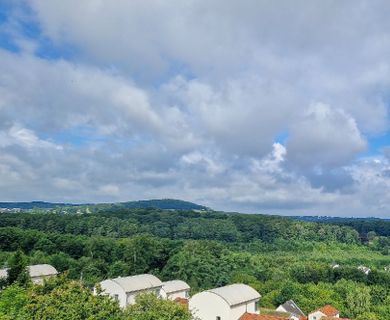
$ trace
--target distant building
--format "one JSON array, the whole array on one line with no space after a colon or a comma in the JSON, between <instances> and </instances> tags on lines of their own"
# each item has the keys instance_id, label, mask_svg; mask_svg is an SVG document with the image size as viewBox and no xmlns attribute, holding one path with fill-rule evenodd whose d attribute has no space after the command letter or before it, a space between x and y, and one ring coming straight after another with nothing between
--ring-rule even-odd
<instances>
[{"instance_id":1,"label":"distant building","mask_svg":"<svg viewBox=\"0 0 390 320\"><path fill-rule=\"evenodd\" d=\"M31 279L34 284L43 284L44 280L57 275L58 273L56 269L52 266L48 264L41 264L37 265L32 265L27 267Z\"/></svg>"},{"instance_id":2,"label":"distant building","mask_svg":"<svg viewBox=\"0 0 390 320\"><path fill-rule=\"evenodd\" d=\"M38 284L42 285L44 282L44 280L57 275L58 273L56 269L52 266L48 264L40 264L38 265L31 265L27 267L28 272L31 279L34 284ZM0 278L6 278L8 277L8 273L7 269L0 269Z\"/></svg>"},{"instance_id":3,"label":"distant building","mask_svg":"<svg viewBox=\"0 0 390 320\"><path fill-rule=\"evenodd\" d=\"M228 286L207 290L199 293L190 298L189 303L189 308L195 317L201 320L238 320L246 313L255 314L259 314L259 302L261 295L250 286L243 284L233 284Z\"/></svg>"},{"instance_id":4,"label":"distant building","mask_svg":"<svg viewBox=\"0 0 390 320\"><path fill-rule=\"evenodd\" d=\"M174 280L170 281L167 281L162 283L162 287L160 292L160 296L165 299L174 300L177 298L188 299L189 297L190 286L185 282L181 280Z\"/></svg>"},{"instance_id":5,"label":"distant building","mask_svg":"<svg viewBox=\"0 0 390 320\"><path fill-rule=\"evenodd\" d=\"M303 312L296 304L293 300L288 300L290 301L287 301L283 304L279 306L276 310L276 311L280 312L284 312L289 314L291 320L299 320L302 318L300 317L305 317L305 315Z\"/></svg>"},{"instance_id":6,"label":"distant building","mask_svg":"<svg viewBox=\"0 0 390 320\"><path fill-rule=\"evenodd\" d=\"M138 294L143 293L153 293L159 296L162 286L162 282L156 277L150 274L143 274L139 275L124 277L120 277L112 279L108 279L100 282L100 286L103 292L103 294L107 294L115 300L119 302L120 307L124 308L130 305L135 303L135 299ZM95 295L96 293L96 286L95 288Z\"/></svg>"},{"instance_id":7,"label":"distant building","mask_svg":"<svg viewBox=\"0 0 390 320\"><path fill-rule=\"evenodd\" d=\"M332 306L331 305L327 305L315 311L311 312L308 316L308 320L321 320L324 318L328 317L335 318L339 318L340 315L338 310Z\"/></svg>"},{"instance_id":8,"label":"distant building","mask_svg":"<svg viewBox=\"0 0 390 320\"><path fill-rule=\"evenodd\" d=\"M361 265L357 268L357 269L366 274L367 276L371 271L371 269L365 266Z\"/></svg>"}]
</instances>

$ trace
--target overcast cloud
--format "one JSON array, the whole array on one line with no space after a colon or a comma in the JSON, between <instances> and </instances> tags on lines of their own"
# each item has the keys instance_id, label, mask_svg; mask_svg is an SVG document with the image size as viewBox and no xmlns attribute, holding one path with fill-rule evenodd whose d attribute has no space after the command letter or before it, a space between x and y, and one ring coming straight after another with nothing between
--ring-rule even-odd
<instances>
[{"instance_id":1,"label":"overcast cloud","mask_svg":"<svg viewBox=\"0 0 390 320\"><path fill-rule=\"evenodd\" d=\"M287 214L390 217L390 136L389 129L390 73L390 2L383 0L319 1L222 1L152 1L4 0L0 6L0 201L33 200L84 202L122 201L153 198L175 198L193 201L216 209Z\"/></svg>"}]
</instances>

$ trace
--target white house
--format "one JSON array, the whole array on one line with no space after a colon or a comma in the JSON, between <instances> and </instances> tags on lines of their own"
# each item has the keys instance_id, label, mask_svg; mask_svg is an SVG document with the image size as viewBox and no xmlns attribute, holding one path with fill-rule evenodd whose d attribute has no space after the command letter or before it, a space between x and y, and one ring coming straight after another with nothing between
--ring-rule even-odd
<instances>
[{"instance_id":1,"label":"white house","mask_svg":"<svg viewBox=\"0 0 390 320\"><path fill-rule=\"evenodd\" d=\"M189 303L189 308L193 315L201 320L237 320L246 313L259 314L259 306L260 294L250 286L243 284L233 284L227 286L208 290L199 293L190 298Z\"/></svg>"},{"instance_id":2,"label":"white house","mask_svg":"<svg viewBox=\"0 0 390 320\"><path fill-rule=\"evenodd\" d=\"M371 269L365 266L361 265L356 268L365 274L368 275L371 271Z\"/></svg>"},{"instance_id":3,"label":"white house","mask_svg":"<svg viewBox=\"0 0 390 320\"><path fill-rule=\"evenodd\" d=\"M48 264L41 264L37 265L32 265L27 267L31 279L34 284L43 284L44 280L57 275L58 273L56 269L52 266Z\"/></svg>"},{"instance_id":4,"label":"white house","mask_svg":"<svg viewBox=\"0 0 390 320\"><path fill-rule=\"evenodd\" d=\"M48 264L40 264L38 265L31 265L27 267L28 272L31 279L34 284L43 284L44 280L57 275L58 273L56 269L52 266ZM0 278L7 278L8 276L8 269L0 269Z\"/></svg>"},{"instance_id":5,"label":"white house","mask_svg":"<svg viewBox=\"0 0 390 320\"><path fill-rule=\"evenodd\" d=\"M119 302L120 307L124 308L129 305L135 303L135 298L138 294L143 293L154 293L159 296L162 286L162 282L156 277L150 274L143 274L139 275L124 277L120 277L113 279L108 279L100 282L100 286L103 291L103 294L107 294L114 299ZM95 295L96 293L96 286L95 288Z\"/></svg>"},{"instance_id":6,"label":"white house","mask_svg":"<svg viewBox=\"0 0 390 320\"><path fill-rule=\"evenodd\" d=\"M308 320L321 320L321 318L326 317L340 318L339 312L337 309L332 306L328 305L325 306L315 311L311 312L308 316Z\"/></svg>"},{"instance_id":7,"label":"white house","mask_svg":"<svg viewBox=\"0 0 390 320\"><path fill-rule=\"evenodd\" d=\"M287 301L283 304L279 306L279 307L275 310L279 312L284 312L289 314L291 320L298 320L302 317L305 317L305 314L303 312L296 304L293 300L288 300L290 301Z\"/></svg>"},{"instance_id":8,"label":"white house","mask_svg":"<svg viewBox=\"0 0 390 320\"><path fill-rule=\"evenodd\" d=\"M189 297L190 286L185 282L181 280L173 280L171 281L167 281L162 283L162 288L160 294L161 297L165 299L174 300L178 298L186 299L190 298Z\"/></svg>"}]
</instances>

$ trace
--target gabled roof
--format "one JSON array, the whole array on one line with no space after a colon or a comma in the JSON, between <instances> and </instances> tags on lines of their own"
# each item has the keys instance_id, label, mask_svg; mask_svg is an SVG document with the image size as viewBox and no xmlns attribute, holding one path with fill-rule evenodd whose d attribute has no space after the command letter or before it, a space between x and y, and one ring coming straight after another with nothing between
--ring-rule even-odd
<instances>
[{"instance_id":1,"label":"gabled roof","mask_svg":"<svg viewBox=\"0 0 390 320\"><path fill-rule=\"evenodd\" d=\"M209 292L219 296L229 304L229 306L233 306L247 302L259 299L261 296L256 290L249 286L244 284L233 284L226 286L222 287L208 290L205 292Z\"/></svg>"},{"instance_id":2,"label":"gabled roof","mask_svg":"<svg viewBox=\"0 0 390 320\"><path fill-rule=\"evenodd\" d=\"M324 314L329 317L335 316L340 313L339 312L337 309L330 305L325 305L325 306L313 312L319 311L323 313Z\"/></svg>"},{"instance_id":3,"label":"gabled roof","mask_svg":"<svg viewBox=\"0 0 390 320\"><path fill-rule=\"evenodd\" d=\"M181 280L174 280L170 281L167 281L162 283L162 289L167 293L172 293L180 291L189 290L190 288L190 286L185 282Z\"/></svg>"},{"instance_id":4,"label":"gabled roof","mask_svg":"<svg viewBox=\"0 0 390 320\"><path fill-rule=\"evenodd\" d=\"M250 313L246 313L240 317L239 320L288 320L288 317L282 317L270 315L262 315Z\"/></svg>"},{"instance_id":5,"label":"gabled roof","mask_svg":"<svg viewBox=\"0 0 390 320\"><path fill-rule=\"evenodd\" d=\"M52 266L48 264L40 264L38 265L32 265L27 267L30 275L30 277L34 277L49 276L58 274L57 270Z\"/></svg>"},{"instance_id":6,"label":"gabled roof","mask_svg":"<svg viewBox=\"0 0 390 320\"><path fill-rule=\"evenodd\" d=\"M140 275L131 276L125 277L117 277L119 278L104 280L107 281L112 281L119 285L125 292L132 292L149 289L156 288L158 288L162 286L162 282L156 277L154 275L148 274L142 274Z\"/></svg>"},{"instance_id":7,"label":"gabled roof","mask_svg":"<svg viewBox=\"0 0 390 320\"><path fill-rule=\"evenodd\" d=\"M295 315L299 317L301 316L305 316L305 315L301 309L297 306L293 300L288 300L288 301L281 305L286 311L287 312L291 314Z\"/></svg>"}]
</instances>

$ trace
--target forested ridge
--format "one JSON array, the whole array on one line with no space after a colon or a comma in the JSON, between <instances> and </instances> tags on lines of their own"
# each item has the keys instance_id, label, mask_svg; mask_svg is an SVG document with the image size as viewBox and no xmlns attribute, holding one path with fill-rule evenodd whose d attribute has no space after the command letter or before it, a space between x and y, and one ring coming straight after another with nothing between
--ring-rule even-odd
<instances>
[{"instance_id":1,"label":"forested ridge","mask_svg":"<svg viewBox=\"0 0 390 320\"><path fill-rule=\"evenodd\" d=\"M29 264L50 263L61 272L66 271L69 279L81 280L88 288L104 278L144 273L152 273L165 280L178 278L189 282L193 293L201 290L236 282L248 283L262 294L261 305L266 308L274 308L289 299L293 299L306 313L326 304L332 304L346 316L356 319L375 319L384 320L390 318L390 272L384 269L390 265L390 238L369 231L369 240L363 242L358 231L348 226L333 224L306 222L275 216L235 214L210 211L171 211L155 209L100 208L92 212L86 210L76 215L78 209L65 209L57 208L49 211L40 211L0 214L0 263L5 265L17 250L21 249ZM370 267L372 271L367 275L357 269L360 264ZM333 268L334 264L339 264L339 268Z\"/></svg>"}]
</instances>

